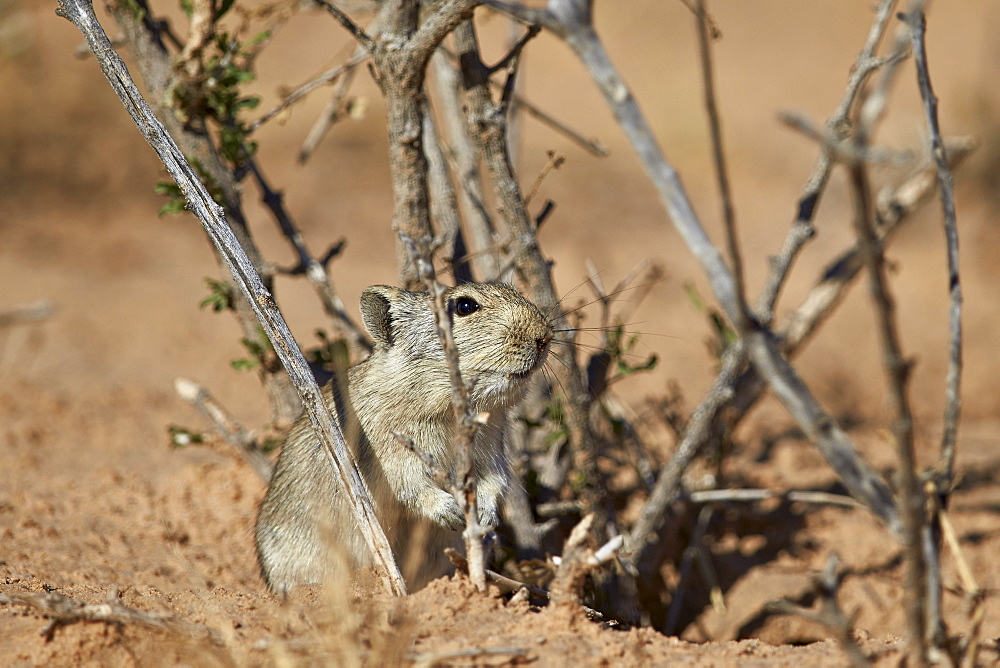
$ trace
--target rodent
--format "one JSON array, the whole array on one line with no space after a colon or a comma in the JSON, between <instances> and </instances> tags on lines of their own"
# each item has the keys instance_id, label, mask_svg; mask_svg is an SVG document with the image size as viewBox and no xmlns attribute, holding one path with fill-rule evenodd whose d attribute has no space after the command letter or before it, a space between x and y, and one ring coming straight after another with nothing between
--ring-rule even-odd
<instances>
[{"instance_id":1,"label":"rodent","mask_svg":"<svg viewBox=\"0 0 1000 668\"><path fill-rule=\"evenodd\" d=\"M442 488L423 460L399 441L395 434L404 435L454 481L455 470L455 422L448 372L428 293L378 285L367 288L360 297L363 322L375 345L369 358L347 370L349 402L339 400L344 383L336 377L323 388L331 410L338 409L339 421L382 524L395 548L404 527L416 516L428 517L436 525L455 532L465 526L464 514L450 491ZM498 283L467 283L448 289L444 296L452 318L461 375L468 387L471 410L489 413L489 420L477 431L473 454L480 522L485 525L497 525L499 502L509 482L509 462L502 438L504 413L523 396L529 377L544 364L553 335L552 327L539 309L510 286ZM332 468L305 414L296 421L286 437L258 515L255 532L258 561L270 590L281 593L296 585L320 582L328 575L337 556L345 556L355 568L370 563L368 553L343 494L340 480Z\"/></svg>"}]
</instances>

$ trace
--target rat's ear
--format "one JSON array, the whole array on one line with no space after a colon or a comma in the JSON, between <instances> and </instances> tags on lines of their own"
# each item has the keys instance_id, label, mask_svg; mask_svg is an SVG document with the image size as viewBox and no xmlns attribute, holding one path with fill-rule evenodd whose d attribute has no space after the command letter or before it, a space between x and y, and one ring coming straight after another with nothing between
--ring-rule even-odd
<instances>
[{"instance_id":1,"label":"rat's ear","mask_svg":"<svg viewBox=\"0 0 1000 668\"><path fill-rule=\"evenodd\" d=\"M360 304L363 320L367 330L374 340L376 347L390 348L393 344L394 338L392 327L391 304L403 291L396 287L383 285L376 285L365 289L361 297Z\"/></svg>"}]
</instances>

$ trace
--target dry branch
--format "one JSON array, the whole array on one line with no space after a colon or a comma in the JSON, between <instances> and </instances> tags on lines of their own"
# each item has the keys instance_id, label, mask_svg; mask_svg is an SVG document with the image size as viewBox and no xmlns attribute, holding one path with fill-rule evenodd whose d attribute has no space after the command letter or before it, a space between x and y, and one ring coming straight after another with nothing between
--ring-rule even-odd
<instances>
[{"instance_id":1,"label":"dry branch","mask_svg":"<svg viewBox=\"0 0 1000 668\"><path fill-rule=\"evenodd\" d=\"M220 254L224 257L236 283L249 302L297 390L315 431L337 474L342 479L347 499L357 519L379 573L388 589L399 596L405 593L405 587L384 534L375 517L374 507L350 458L343 435L331 414L313 377L280 312L226 221L222 207L216 204L169 134L153 113L134 84L128 71L109 41L88 0L60 0L57 13L75 24L84 36L116 93L143 135L157 153L167 170L184 192L188 206L203 224Z\"/></svg>"},{"instance_id":2,"label":"dry branch","mask_svg":"<svg viewBox=\"0 0 1000 668\"><path fill-rule=\"evenodd\" d=\"M187 378L178 377L173 381L176 394L197 409L209 422L223 439L237 450L261 477L265 481L270 479L273 468L272 462L258 446L252 434L246 430L238 420L204 387Z\"/></svg>"},{"instance_id":3,"label":"dry branch","mask_svg":"<svg viewBox=\"0 0 1000 668\"><path fill-rule=\"evenodd\" d=\"M534 23L539 23L562 38L587 68L630 142L646 172L658 192L675 228L700 264L719 303L731 322L739 326L746 308L740 301L735 280L698 220L677 173L663 155L652 131L624 81L616 70L592 26L590 3L585 0L551 0L545 10L529 10L515 4L490 0L488 4ZM760 323L750 322L740 333L749 357L781 402L840 477L852 495L866 503L894 531L898 531L899 522L891 494L884 481L856 452L850 439L833 418L827 415L781 352L773 333Z\"/></svg>"},{"instance_id":4,"label":"dry branch","mask_svg":"<svg viewBox=\"0 0 1000 668\"><path fill-rule=\"evenodd\" d=\"M530 287L533 300L549 318L556 333L553 345L572 345L573 334L560 307L549 264L541 253L531 218L524 204L524 199L507 150L506 124L501 105L494 103L489 90L488 68L481 61L475 30L471 21L465 21L455 30L455 40L466 88L465 94L467 132L476 142L478 151L491 175L498 208L510 234L513 259L520 275ZM590 429L589 414L590 399L575 359L570 356L557 370L558 379L567 396L565 404L570 446L574 467L581 477L581 497L588 510L603 515L596 524L599 528L604 526L604 492L597 466L595 441Z\"/></svg>"},{"instance_id":5,"label":"dry branch","mask_svg":"<svg viewBox=\"0 0 1000 668\"><path fill-rule=\"evenodd\" d=\"M962 370L962 294L959 271L958 236L953 181L949 164L949 156L941 136L937 114L937 98L932 89L926 60L925 33L925 17L923 11L911 11L907 16L917 74L918 85L928 125L931 154L934 162L942 206L948 271L949 313L949 363L946 381L946 403L942 439L940 468L946 484L950 484L953 475L958 425L960 413L960 390Z\"/></svg>"},{"instance_id":6,"label":"dry branch","mask_svg":"<svg viewBox=\"0 0 1000 668\"><path fill-rule=\"evenodd\" d=\"M132 625L206 642L219 647L224 646L224 639L218 630L204 625L189 622L167 615L141 611L127 606L120 602L117 590L110 590L104 604L88 604L52 591L40 592L19 592L10 590L0 593L0 605L23 605L51 620L40 633L50 642L60 627L80 622L100 623L120 625Z\"/></svg>"},{"instance_id":7,"label":"dry branch","mask_svg":"<svg viewBox=\"0 0 1000 668\"><path fill-rule=\"evenodd\" d=\"M138 68L166 130L179 146L182 154L198 165L212 182L224 208L228 224L262 281L265 288L270 291L272 287L271 267L264 262L250 232L242 206L241 186L217 150L204 123L185 124L169 103L174 97L175 89L184 83L178 80L173 61L160 36L171 34L153 16L145 0L133 0L136 12L129 3L109 2L107 8L123 33L123 39L134 56ZM301 402L289 377L272 351L268 350L259 369L261 381L268 394L274 423L291 423L302 411ZM233 289L233 307L244 338L255 342L259 339L258 322L252 306L241 291ZM216 251L220 274L228 277L229 270L224 258Z\"/></svg>"}]
</instances>

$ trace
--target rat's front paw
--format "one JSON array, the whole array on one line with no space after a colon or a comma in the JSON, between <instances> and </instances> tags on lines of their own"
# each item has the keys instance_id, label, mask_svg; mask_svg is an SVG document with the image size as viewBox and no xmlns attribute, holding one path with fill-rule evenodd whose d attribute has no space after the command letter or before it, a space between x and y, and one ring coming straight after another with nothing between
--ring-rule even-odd
<instances>
[{"instance_id":1,"label":"rat's front paw","mask_svg":"<svg viewBox=\"0 0 1000 668\"><path fill-rule=\"evenodd\" d=\"M436 496L434 508L433 512L429 514L430 518L443 527L456 531L464 530L466 524L464 514L452 495L438 489Z\"/></svg>"}]
</instances>

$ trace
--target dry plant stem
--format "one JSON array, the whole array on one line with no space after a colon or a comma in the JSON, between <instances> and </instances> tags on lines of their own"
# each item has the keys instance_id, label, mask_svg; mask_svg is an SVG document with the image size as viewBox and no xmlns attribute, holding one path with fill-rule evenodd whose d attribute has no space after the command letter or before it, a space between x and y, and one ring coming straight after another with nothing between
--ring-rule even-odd
<instances>
[{"instance_id":1,"label":"dry plant stem","mask_svg":"<svg viewBox=\"0 0 1000 668\"><path fill-rule=\"evenodd\" d=\"M738 314L739 320L735 323L739 331L747 329L749 317L746 311L746 307L743 266L737 234L734 209L724 151L720 117L716 103L714 75L711 51L711 40L707 4L707 0L695 0L699 53L702 70L705 105L709 123L713 157L722 206L728 249L739 309Z\"/></svg>"},{"instance_id":2,"label":"dry plant stem","mask_svg":"<svg viewBox=\"0 0 1000 668\"><path fill-rule=\"evenodd\" d=\"M219 647L225 644L222 636L217 630L210 627L185 621L169 616L137 610L121 603L115 590L109 592L104 604L88 604L52 591L42 592L20 592L8 590L0 593L0 605L22 605L51 620L41 632L48 642L52 640L58 628L79 622L132 625L206 642Z\"/></svg>"},{"instance_id":3,"label":"dry plant stem","mask_svg":"<svg viewBox=\"0 0 1000 668\"><path fill-rule=\"evenodd\" d=\"M334 468L343 481L345 493L371 552L378 573L389 590L396 595L405 594L405 587L384 534L375 517L374 507L350 458L343 435L332 416L304 359L274 301L226 221L222 207L215 203L169 134L155 116L137 89L123 62L115 51L98 21L89 0L60 0L56 13L72 22L83 34L106 76L133 120L184 193L189 208L203 224L220 254L225 258L236 284L253 307L260 323L293 382L316 433Z\"/></svg>"},{"instance_id":4,"label":"dry plant stem","mask_svg":"<svg viewBox=\"0 0 1000 668\"><path fill-rule=\"evenodd\" d=\"M248 133L252 133L279 114L292 106L298 101L314 90L337 81L342 76L354 71L357 66L370 58L366 53L354 56L347 62L324 72L314 79L287 94L281 102L260 117L248 124Z\"/></svg>"},{"instance_id":5,"label":"dry plant stem","mask_svg":"<svg viewBox=\"0 0 1000 668\"><path fill-rule=\"evenodd\" d=\"M876 326L889 388L888 398L893 418L893 431L899 458L900 513L902 522L902 540L907 562L905 586L909 652L915 666L927 665L926 626L927 586L927 565L921 543L921 536L924 525L924 499L917 474L913 438L912 416L907 397L907 387L910 365L902 356L895 316L894 302L888 290L882 248L873 226L871 194L864 163L856 163L850 168L855 211L855 226L859 241L859 252L868 274L870 295L875 309ZM865 137L859 134L859 142Z\"/></svg>"},{"instance_id":6,"label":"dry plant stem","mask_svg":"<svg viewBox=\"0 0 1000 668\"><path fill-rule=\"evenodd\" d=\"M918 84L930 134L931 154L935 165L942 206L948 268L949 306L949 363L946 381L946 404L942 439L940 468L946 485L950 485L953 476L960 409L960 390L962 370L962 293L959 271L958 235L953 181L945 146L940 133L937 110L937 98L932 89L926 58L925 39L925 17L923 11L911 11L906 18L910 29Z\"/></svg>"},{"instance_id":7,"label":"dry plant stem","mask_svg":"<svg viewBox=\"0 0 1000 668\"><path fill-rule=\"evenodd\" d=\"M858 247L854 246L838 255L824 267L814 285L798 307L787 316L780 332L784 352L789 358L799 351L840 303L862 268ZM883 245L888 243L892 236L931 195L935 185L934 175L926 171L919 171L893 190L879 196L878 216L880 241ZM735 421L741 419L763 394L767 386L754 369L750 368L743 372L737 381L734 391L733 407L736 411ZM975 142L968 138L957 138L948 141L947 155L952 168L956 167L975 149Z\"/></svg>"},{"instance_id":8,"label":"dry plant stem","mask_svg":"<svg viewBox=\"0 0 1000 668\"><path fill-rule=\"evenodd\" d=\"M301 164L305 164L333 125L342 118L346 110L345 102L349 90L357 71L357 65L348 69L340 79L327 105L310 130L299 151L298 160ZM366 32L370 34L378 32L385 18L385 12L389 10L388 3L384 3L375 17L368 25ZM358 44L355 49L352 60L367 55L368 51L363 44Z\"/></svg>"},{"instance_id":9,"label":"dry plant stem","mask_svg":"<svg viewBox=\"0 0 1000 668\"><path fill-rule=\"evenodd\" d=\"M812 223L833 166L833 160L828 151L824 149L817 161L798 204L796 217L778 255L771 260L769 275L755 305L756 314L762 324L770 325L781 288L801 248L814 234ZM874 53L883 35L896 0L881 0L876 10L876 16L870 28L866 41L853 66L845 92L840 103L825 125L829 132L840 132L847 122L852 105L862 87L871 73L884 64L883 60L874 57Z\"/></svg>"},{"instance_id":10,"label":"dry plant stem","mask_svg":"<svg viewBox=\"0 0 1000 668\"><path fill-rule=\"evenodd\" d=\"M290 273L304 273L320 299L325 312L330 318L337 337L345 339L350 345L354 354L371 352L371 343L362 331L352 320L339 296L335 291L324 262L317 260L309 251L298 227L285 207L282 193L273 189L255 160L249 157L246 163L261 192L261 200L271 212L280 229L298 256L299 264Z\"/></svg>"},{"instance_id":11,"label":"dry plant stem","mask_svg":"<svg viewBox=\"0 0 1000 668\"><path fill-rule=\"evenodd\" d=\"M137 18L131 4L119 1L108 2L106 6L121 30L151 97L171 137L178 142L183 155L196 160L220 190L228 224L267 288L271 291L272 279L270 269L263 260L250 233L242 208L240 188L232 172L219 155L206 128L184 125L168 104L177 81L172 59L161 40L161 31L152 19L152 14L144 0L135 0L142 11L142 18ZM259 368L260 379L268 394L274 423L289 423L301 413L302 407L294 387L275 355L269 350ZM241 291L233 290L234 310L244 338L255 341L259 338L258 321L251 306ZM220 275L226 276L230 273L222 256L216 253Z\"/></svg>"},{"instance_id":12,"label":"dry plant stem","mask_svg":"<svg viewBox=\"0 0 1000 668\"><path fill-rule=\"evenodd\" d=\"M851 509L862 507L860 503L849 496L815 491L803 491L791 490L783 492L778 492L766 489L718 489L692 492L686 496L691 502L704 504L732 502L755 502L775 498L783 499L788 502L795 502L822 505L829 505Z\"/></svg>"},{"instance_id":13,"label":"dry plant stem","mask_svg":"<svg viewBox=\"0 0 1000 668\"><path fill-rule=\"evenodd\" d=\"M427 12L422 23L418 22L420 3L415 0L393 0L386 3L386 20L376 40L367 44L376 66L378 81L385 99L389 136L389 157L394 201L393 228L398 235L397 252L400 284L406 289L415 289L420 283L410 256L401 240L404 236L414 240L432 236L430 217L426 158L423 146L422 98L426 67L433 52L448 33L460 22L470 17L477 2L473 0L448 0L439 3Z\"/></svg>"},{"instance_id":14,"label":"dry plant stem","mask_svg":"<svg viewBox=\"0 0 1000 668\"><path fill-rule=\"evenodd\" d=\"M436 280L431 259L430 236L418 241L406 237L402 237L419 277L430 293L437 334L443 346L448 369L452 403L457 428L454 436L456 456L454 490L456 500L464 509L466 524L463 534L469 566L468 570L470 579L479 591L486 592L485 559L483 540L487 532L479 523L473 460L473 445L478 427L477 417L472 415L469 403L469 389L461 376L458 351L454 339L451 306L444 300L445 288Z\"/></svg>"},{"instance_id":15,"label":"dry plant stem","mask_svg":"<svg viewBox=\"0 0 1000 668\"><path fill-rule=\"evenodd\" d=\"M681 479L684 472L697 455L703 444L707 441L716 417L732 400L732 388L738 373L745 363L745 351L742 342L737 342L724 355L721 369L705 398L691 416L683 437L670 459L661 469L654 487L627 539L625 549L629 563L643 571L648 548L653 544L666 519L666 509L679 498L681 493Z\"/></svg>"},{"instance_id":16,"label":"dry plant stem","mask_svg":"<svg viewBox=\"0 0 1000 668\"><path fill-rule=\"evenodd\" d=\"M237 450L262 478L265 482L270 479L273 469L273 465L269 457L258 447L253 437L231 413L204 387L187 378L176 378L174 382L175 392L199 411L223 439Z\"/></svg>"},{"instance_id":17,"label":"dry plant stem","mask_svg":"<svg viewBox=\"0 0 1000 668\"><path fill-rule=\"evenodd\" d=\"M721 410L731 404L735 410L734 423L739 421L756 403L766 389L766 383L752 366L739 374L747 359L745 348L738 342L723 358L722 368L711 388L696 410L675 453L659 473L653 493L643 509L629 542L630 550L640 548L639 536L646 535L651 541L662 524L667 507L680 497L680 476L712 435L712 428ZM857 248L853 247L839 255L822 270L819 278L798 308L790 314L781 332L784 353L792 357L836 308L862 268ZM885 241L929 197L934 185L934 177L923 171L904 182L883 200L879 208L880 231ZM975 143L967 138L949 141L947 156L953 168L959 165L974 149ZM631 556L633 563L643 563L642 553Z\"/></svg>"},{"instance_id":18,"label":"dry plant stem","mask_svg":"<svg viewBox=\"0 0 1000 668\"><path fill-rule=\"evenodd\" d=\"M455 40L466 88L466 98L468 132L477 142L479 152L491 175L498 208L511 235L514 258L518 271L531 288L533 300L550 319L556 334L555 345L573 345L573 333L562 313L548 263L542 255L531 219L524 205L524 200L507 151L506 129L502 106L495 104L490 96L487 70L481 61L474 27L471 21L466 21L455 30ZM603 506L604 496L596 461L596 446L589 424L590 399L575 359L567 355L566 364L558 366L557 375L567 396L565 406L574 469L583 477L581 497L588 511L599 512L602 516L597 523L598 530L602 530L606 520Z\"/></svg>"}]
</instances>

